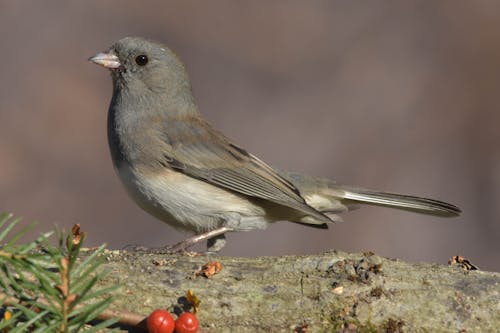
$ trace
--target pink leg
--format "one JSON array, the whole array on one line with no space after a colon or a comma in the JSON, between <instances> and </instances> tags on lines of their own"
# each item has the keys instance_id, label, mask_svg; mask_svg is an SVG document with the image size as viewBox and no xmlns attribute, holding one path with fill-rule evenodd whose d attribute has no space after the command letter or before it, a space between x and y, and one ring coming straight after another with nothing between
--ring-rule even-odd
<instances>
[{"instance_id":1,"label":"pink leg","mask_svg":"<svg viewBox=\"0 0 500 333\"><path fill-rule=\"evenodd\" d=\"M222 227L200 234L194 236L186 239L170 247L166 247L165 250L168 252L183 252L197 243L201 241L213 238L224 234L224 233L232 231L234 229L227 227Z\"/></svg>"},{"instance_id":2,"label":"pink leg","mask_svg":"<svg viewBox=\"0 0 500 333\"><path fill-rule=\"evenodd\" d=\"M225 245L224 236L225 232L233 231L233 229L226 227L221 227L198 235L195 235L184 240L183 241L171 246L166 246L162 248L156 249L151 249L151 252L156 253L173 253L186 252L187 249L201 241L213 239L216 240L220 240L215 242L217 245L209 248L208 250L212 252L217 252Z\"/></svg>"}]
</instances>

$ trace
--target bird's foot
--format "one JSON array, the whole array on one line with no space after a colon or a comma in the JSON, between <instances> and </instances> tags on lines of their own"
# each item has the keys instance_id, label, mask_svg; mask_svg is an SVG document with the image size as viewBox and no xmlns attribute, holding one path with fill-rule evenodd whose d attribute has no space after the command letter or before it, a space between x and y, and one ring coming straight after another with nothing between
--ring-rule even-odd
<instances>
[{"instance_id":1,"label":"bird's foot","mask_svg":"<svg viewBox=\"0 0 500 333\"><path fill-rule=\"evenodd\" d=\"M196 235L186 239L174 245L157 248L146 249L145 251L149 253L160 254L184 254L192 256L207 254L205 253L199 253L187 250L201 241L207 240L207 253L215 253L221 250L224 246L226 242L224 233L233 230L228 227L220 227L220 228L212 230L211 231Z\"/></svg>"}]
</instances>

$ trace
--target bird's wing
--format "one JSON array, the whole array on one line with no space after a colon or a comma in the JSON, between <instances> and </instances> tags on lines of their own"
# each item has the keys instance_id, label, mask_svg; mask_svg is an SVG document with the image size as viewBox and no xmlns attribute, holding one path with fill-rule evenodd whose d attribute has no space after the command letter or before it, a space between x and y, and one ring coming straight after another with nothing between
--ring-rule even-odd
<instances>
[{"instance_id":1,"label":"bird's wing","mask_svg":"<svg viewBox=\"0 0 500 333\"><path fill-rule=\"evenodd\" d=\"M187 119L171 119L166 123L163 132L165 145L162 163L178 171L190 176L229 190L252 197L264 199L305 213L323 222L330 222L327 217L307 204L296 187L290 182L282 177L273 169L261 160L232 143L220 133L211 128L207 123L200 119L195 117Z\"/></svg>"}]
</instances>

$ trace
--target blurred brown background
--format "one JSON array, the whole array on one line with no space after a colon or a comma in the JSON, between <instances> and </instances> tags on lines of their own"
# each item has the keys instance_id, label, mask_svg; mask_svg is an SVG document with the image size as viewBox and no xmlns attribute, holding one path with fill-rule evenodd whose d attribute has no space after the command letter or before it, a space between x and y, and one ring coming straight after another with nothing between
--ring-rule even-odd
<instances>
[{"instance_id":1,"label":"blurred brown background","mask_svg":"<svg viewBox=\"0 0 500 333\"><path fill-rule=\"evenodd\" d=\"M111 45L116 40L130 34L164 41L180 55L189 70L199 107L212 124L251 152L277 167L333 178L343 183L443 199L459 205L465 213L458 219L444 219L379 208L366 208L344 215L346 222L322 231L284 222L275 224L266 231L232 234L222 254L244 256L316 253L335 248L348 251L372 250L381 255L416 261L446 262L451 255L462 254L483 269L500 271L500 130L500 3L491 1L209 1L4 1L0 2L0 42L2 53L0 67L0 208L39 222L37 232L49 229L55 223L66 228L80 222L89 235L87 246L106 242L114 249L130 244L158 246L180 241L184 236L142 212L126 195L112 169L106 139L106 113L111 94L111 79L105 70L87 62L87 58Z\"/></svg>"}]
</instances>

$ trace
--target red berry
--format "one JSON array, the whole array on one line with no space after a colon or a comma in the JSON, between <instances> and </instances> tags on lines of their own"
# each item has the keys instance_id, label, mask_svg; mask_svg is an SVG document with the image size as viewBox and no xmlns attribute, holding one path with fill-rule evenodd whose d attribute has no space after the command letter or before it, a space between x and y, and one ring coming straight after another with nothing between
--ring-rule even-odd
<instances>
[{"instance_id":1,"label":"red berry","mask_svg":"<svg viewBox=\"0 0 500 333\"><path fill-rule=\"evenodd\" d=\"M189 312L184 312L176 319L175 323L175 327L176 333L195 333L198 331L199 327L199 323L197 317L193 314Z\"/></svg>"},{"instance_id":2,"label":"red berry","mask_svg":"<svg viewBox=\"0 0 500 333\"><path fill-rule=\"evenodd\" d=\"M175 324L173 317L167 310L157 309L152 312L148 317L146 322L149 333L173 333Z\"/></svg>"}]
</instances>

